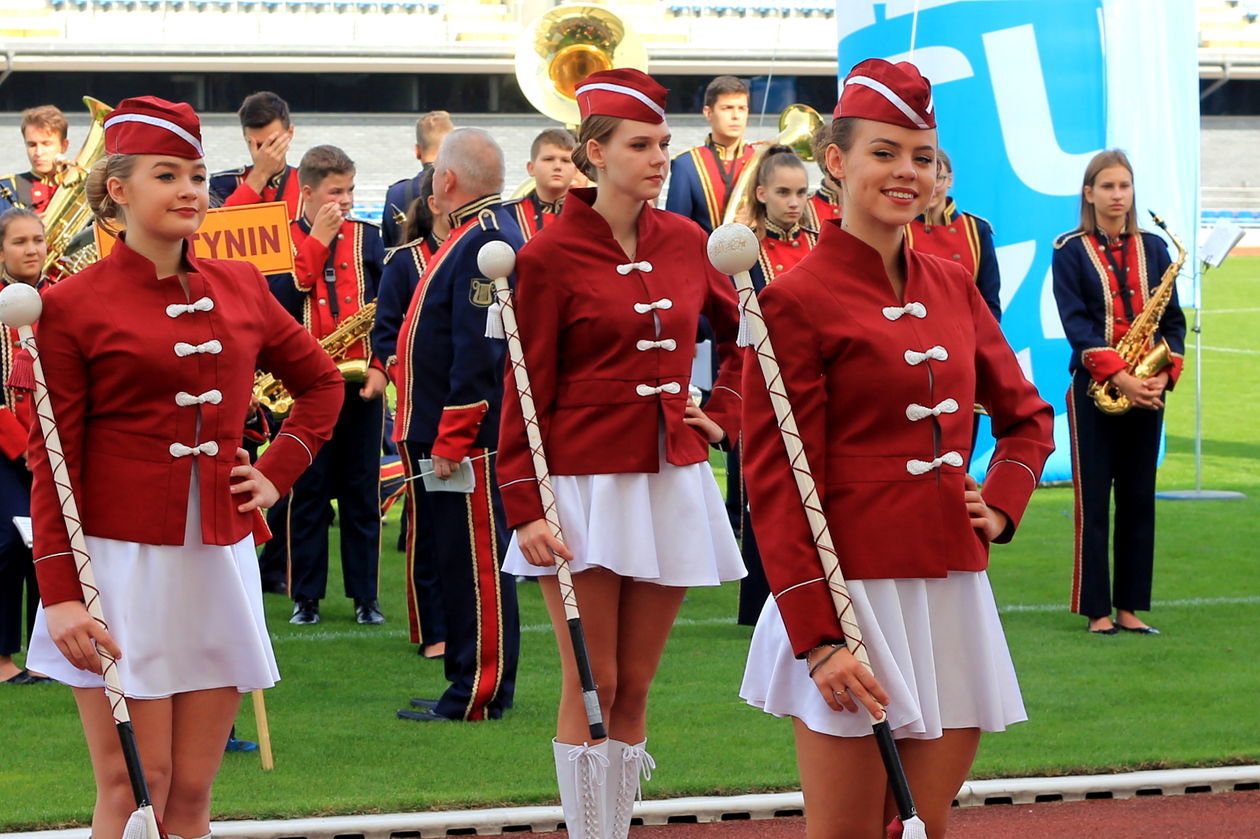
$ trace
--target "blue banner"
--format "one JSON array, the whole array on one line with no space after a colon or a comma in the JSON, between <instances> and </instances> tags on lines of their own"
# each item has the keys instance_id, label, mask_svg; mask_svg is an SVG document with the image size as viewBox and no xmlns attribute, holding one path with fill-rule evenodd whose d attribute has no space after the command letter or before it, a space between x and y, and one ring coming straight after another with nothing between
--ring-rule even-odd
<instances>
[{"instance_id":1,"label":"blue banner","mask_svg":"<svg viewBox=\"0 0 1260 839\"><path fill-rule=\"evenodd\" d=\"M1069 480L1072 475L1065 398L1069 355L1051 289L1051 261L1055 236L1076 227L1079 218L1079 194L1086 163L1099 151L1122 142L1139 143L1152 132L1140 109L1164 104L1162 97L1140 95L1185 70L1177 57L1170 59L1169 39L1158 35L1180 25L1188 9L1191 24L1186 30L1193 45L1193 9L1190 0L1132 3L1131 0L837 0L839 70L842 79L852 65L871 57L913 61L933 83L940 146L952 157L958 206L993 223L1002 281L1003 329L1026 374L1056 408L1056 450L1045 469L1043 480ZM1193 150L1187 149L1183 130L1178 140L1149 138L1133 161L1140 208L1145 187L1189 195L1189 208L1157 204L1170 225L1179 226L1189 247L1197 220L1197 97L1185 129L1192 132ZM994 444L983 423L972 469L979 478L987 468ZM1180 172L1173 188L1163 180L1177 161L1193 185L1185 186ZM1159 127L1185 117L1186 105L1178 107L1178 115L1160 116ZM1176 146L1183 160L1193 160L1193 174L1188 165L1168 157ZM1177 43L1170 52L1196 60ZM1145 62L1152 53L1162 53L1155 66ZM1177 101L1184 104L1184 83L1178 88ZM1188 81L1197 86L1197 62ZM1135 74L1148 74L1137 86Z\"/></svg>"}]
</instances>

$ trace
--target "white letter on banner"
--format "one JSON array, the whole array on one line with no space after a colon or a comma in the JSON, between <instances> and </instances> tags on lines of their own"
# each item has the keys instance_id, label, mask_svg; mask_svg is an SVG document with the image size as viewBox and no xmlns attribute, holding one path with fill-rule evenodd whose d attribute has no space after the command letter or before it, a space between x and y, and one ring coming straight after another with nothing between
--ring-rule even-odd
<instances>
[{"instance_id":1,"label":"white letter on banner","mask_svg":"<svg viewBox=\"0 0 1260 839\"><path fill-rule=\"evenodd\" d=\"M1037 244L1035 240L1030 240L996 247L996 255L1002 280L999 292L1001 311L1006 310L1025 280L1034 260Z\"/></svg>"},{"instance_id":2,"label":"white letter on banner","mask_svg":"<svg viewBox=\"0 0 1260 839\"><path fill-rule=\"evenodd\" d=\"M938 46L927 46L919 49L913 53L908 52L888 57L888 61L895 63L910 61L916 64L923 75L930 79L934 89L948 82L961 80L974 76L974 71L965 54L961 51L952 47Z\"/></svg>"},{"instance_id":3,"label":"white letter on banner","mask_svg":"<svg viewBox=\"0 0 1260 839\"><path fill-rule=\"evenodd\" d=\"M1043 336L1046 340L1066 339L1066 335L1062 325L1053 291L1053 271L1052 267L1046 271L1040 297L1040 313Z\"/></svg>"},{"instance_id":4,"label":"white letter on banner","mask_svg":"<svg viewBox=\"0 0 1260 839\"><path fill-rule=\"evenodd\" d=\"M1076 195L1081 174L1098 150L1074 154L1065 153L1057 144L1033 27L1026 25L984 34L983 38L1000 126L1011 167L1019 178L1031 189L1047 195Z\"/></svg>"}]
</instances>

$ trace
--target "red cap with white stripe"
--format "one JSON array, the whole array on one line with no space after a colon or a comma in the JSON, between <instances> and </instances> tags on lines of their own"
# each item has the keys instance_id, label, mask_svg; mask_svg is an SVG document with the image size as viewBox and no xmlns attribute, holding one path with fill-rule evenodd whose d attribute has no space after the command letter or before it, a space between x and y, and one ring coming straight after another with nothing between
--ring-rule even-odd
<instances>
[{"instance_id":1,"label":"red cap with white stripe","mask_svg":"<svg viewBox=\"0 0 1260 839\"><path fill-rule=\"evenodd\" d=\"M907 62L894 64L882 59L868 59L854 66L846 78L839 100L833 113L834 118L849 117L863 118L913 129L928 129L936 127L931 85L914 64Z\"/></svg>"},{"instance_id":2,"label":"red cap with white stripe","mask_svg":"<svg viewBox=\"0 0 1260 839\"><path fill-rule=\"evenodd\" d=\"M111 154L147 154L166 155L193 160L203 158L204 153L201 140L199 118L191 106L186 103L175 103L153 96L126 98L106 118L104 124L106 153Z\"/></svg>"},{"instance_id":3,"label":"red cap with white stripe","mask_svg":"<svg viewBox=\"0 0 1260 839\"><path fill-rule=\"evenodd\" d=\"M666 118L665 108L668 91L644 72L631 68L620 68L592 73L577 86L576 95L582 119L595 115L619 117L652 124L662 124Z\"/></svg>"}]
</instances>

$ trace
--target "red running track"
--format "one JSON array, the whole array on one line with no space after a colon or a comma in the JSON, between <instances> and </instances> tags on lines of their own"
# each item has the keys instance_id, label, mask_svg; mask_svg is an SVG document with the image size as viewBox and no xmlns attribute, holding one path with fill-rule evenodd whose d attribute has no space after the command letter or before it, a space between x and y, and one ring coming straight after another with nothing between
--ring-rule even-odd
<instances>
[{"instance_id":1,"label":"red running track","mask_svg":"<svg viewBox=\"0 0 1260 839\"><path fill-rule=\"evenodd\" d=\"M1260 791L1165 796L1145 796L1121 800L1097 800L1019 805L996 805L955 809L951 816L949 836L954 839L1094 839L1260 839ZM629 839L800 839L805 836L803 818L783 819L633 827ZM523 839L557 839L565 833L538 834L512 834Z\"/></svg>"}]
</instances>

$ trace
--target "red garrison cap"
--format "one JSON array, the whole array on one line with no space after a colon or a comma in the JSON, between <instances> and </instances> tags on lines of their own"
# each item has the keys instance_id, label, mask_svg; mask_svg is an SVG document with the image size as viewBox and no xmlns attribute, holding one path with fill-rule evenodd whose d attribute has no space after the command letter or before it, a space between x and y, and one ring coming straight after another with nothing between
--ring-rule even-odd
<instances>
[{"instance_id":1,"label":"red garrison cap","mask_svg":"<svg viewBox=\"0 0 1260 839\"><path fill-rule=\"evenodd\" d=\"M106 152L110 154L157 154L189 159L199 159L205 156L201 142L199 117L188 103L173 103L157 97L145 96L125 99L104 121Z\"/></svg>"},{"instance_id":2,"label":"red garrison cap","mask_svg":"<svg viewBox=\"0 0 1260 839\"><path fill-rule=\"evenodd\" d=\"M854 66L845 80L839 100L833 113L834 118L857 117L914 129L936 128L936 123L930 83L911 62L893 64L882 59L868 59Z\"/></svg>"},{"instance_id":3,"label":"red garrison cap","mask_svg":"<svg viewBox=\"0 0 1260 839\"><path fill-rule=\"evenodd\" d=\"M618 117L654 124L664 123L666 116L665 107L668 91L649 76L641 71L630 68L594 72L577 86L576 93L582 119L595 115Z\"/></svg>"}]
</instances>

